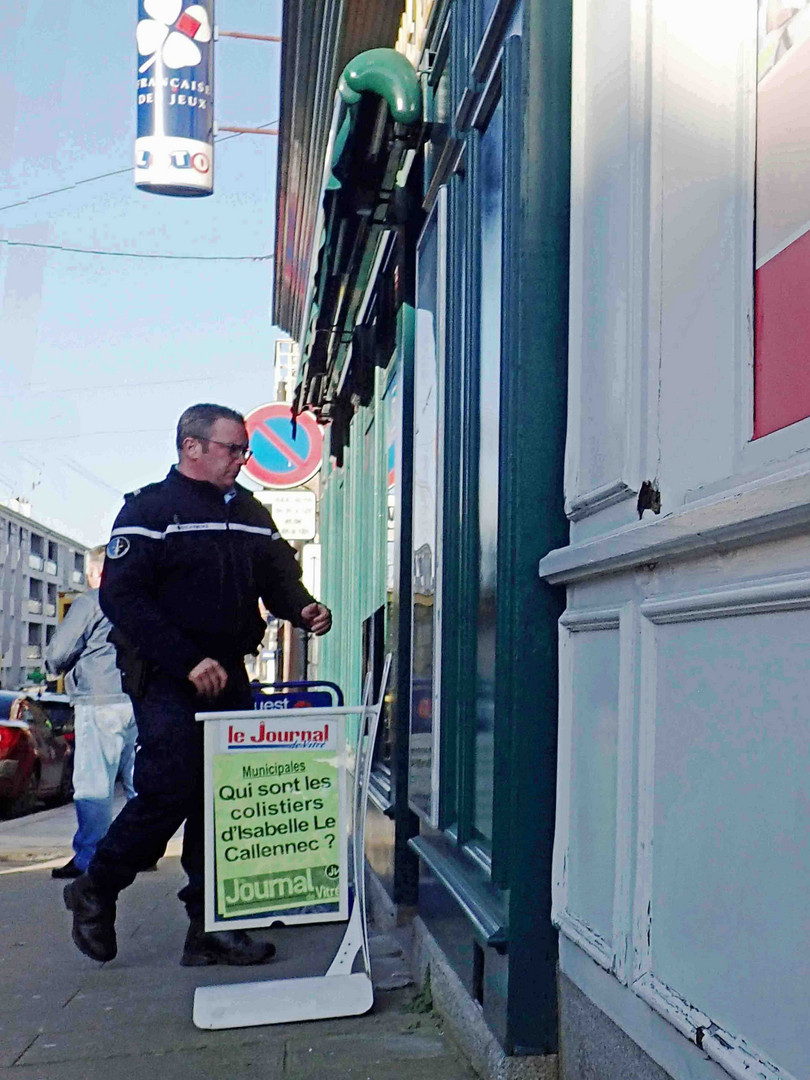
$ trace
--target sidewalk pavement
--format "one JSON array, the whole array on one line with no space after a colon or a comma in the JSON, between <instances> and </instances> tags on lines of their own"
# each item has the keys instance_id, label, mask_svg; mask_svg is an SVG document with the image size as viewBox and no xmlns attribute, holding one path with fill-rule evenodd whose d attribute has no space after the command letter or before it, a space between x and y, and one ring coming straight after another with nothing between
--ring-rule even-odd
<instances>
[{"instance_id":1,"label":"sidewalk pavement","mask_svg":"<svg viewBox=\"0 0 810 1080\"><path fill-rule=\"evenodd\" d=\"M62 883L50 878L50 867L68 860L75 817L71 806L0 824L0 1080L223 1080L422 1080L475 1080L472 1074L411 986L397 937L383 934L371 939L376 996L374 1010L365 1017L216 1031L201 1031L192 1026L192 1000L196 986L323 973L343 932L340 925L291 927L256 932L276 942L278 954L271 964L253 968L183 968L178 965L187 921L175 894L183 881L175 842L156 873L142 874L120 899L118 924L119 956L102 966L80 955L70 940L70 917L62 905Z\"/></svg>"}]
</instances>

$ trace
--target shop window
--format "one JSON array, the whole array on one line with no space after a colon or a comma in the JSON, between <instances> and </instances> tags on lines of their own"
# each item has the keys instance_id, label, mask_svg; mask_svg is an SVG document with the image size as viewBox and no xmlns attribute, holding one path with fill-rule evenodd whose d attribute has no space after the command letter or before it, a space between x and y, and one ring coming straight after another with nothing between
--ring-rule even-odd
<instances>
[{"instance_id":1,"label":"shop window","mask_svg":"<svg viewBox=\"0 0 810 1080\"><path fill-rule=\"evenodd\" d=\"M489 843L492 837L495 718L495 669L496 647L500 453L501 347L503 214L504 173L504 126L503 103L499 101L480 136L478 162L479 263L478 350L478 441L477 451L478 583L474 755L474 790L472 802L472 825L474 833Z\"/></svg>"},{"instance_id":2,"label":"shop window","mask_svg":"<svg viewBox=\"0 0 810 1080\"><path fill-rule=\"evenodd\" d=\"M385 653L385 608L383 604L370 616L364 620L362 628L363 672L363 684L370 673L372 678L372 701L379 700ZM391 740L390 716L385 708L380 721L374 755L375 768L381 768L390 774Z\"/></svg>"},{"instance_id":3,"label":"shop window","mask_svg":"<svg viewBox=\"0 0 810 1080\"><path fill-rule=\"evenodd\" d=\"M411 673L411 726L409 746L409 799L414 810L436 823L438 811L439 696L441 563L436 539L441 535L441 492L439 483L442 467L443 335L446 192L443 188L426 224L417 250L417 294L414 357L413 486Z\"/></svg>"},{"instance_id":4,"label":"shop window","mask_svg":"<svg viewBox=\"0 0 810 1080\"><path fill-rule=\"evenodd\" d=\"M470 0L471 58L476 77L483 81L491 69L492 61L502 39L502 27L510 18L518 5L514 0Z\"/></svg>"},{"instance_id":5,"label":"shop window","mask_svg":"<svg viewBox=\"0 0 810 1080\"><path fill-rule=\"evenodd\" d=\"M429 137L426 141L424 149L425 158L424 181L426 190L433 179L450 133L450 123L452 106L450 73L448 62L451 46L451 31L449 20L439 42L430 74L426 81L425 90L425 105L426 119L429 123Z\"/></svg>"},{"instance_id":6,"label":"shop window","mask_svg":"<svg viewBox=\"0 0 810 1080\"><path fill-rule=\"evenodd\" d=\"M480 0L480 24L481 32L485 31L495 10L498 5L498 0Z\"/></svg>"},{"instance_id":7,"label":"shop window","mask_svg":"<svg viewBox=\"0 0 810 1080\"><path fill-rule=\"evenodd\" d=\"M396 372L390 380L384 397L385 439L386 536L385 583L389 623L394 617L393 605L395 601L394 592L396 585L396 559L397 555L396 532L398 484L400 467L399 456L399 431L400 425L398 376Z\"/></svg>"},{"instance_id":8,"label":"shop window","mask_svg":"<svg viewBox=\"0 0 810 1080\"><path fill-rule=\"evenodd\" d=\"M806 107L810 91L810 1L758 0L755 238L755 290L754 439L764 436L810 416L810 365L806 364L810 332L810 112Z\"/></svg>"}]
</instances>

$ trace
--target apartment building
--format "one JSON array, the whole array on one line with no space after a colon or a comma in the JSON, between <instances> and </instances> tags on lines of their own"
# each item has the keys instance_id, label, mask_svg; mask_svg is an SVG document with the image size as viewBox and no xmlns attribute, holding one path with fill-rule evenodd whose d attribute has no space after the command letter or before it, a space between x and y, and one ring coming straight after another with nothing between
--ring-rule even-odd
<instances>
[{"instance_id":1,"label":"apartment building","mask_svg":"<svg viewBox=\"0 0 810 1080\"><path fill-rule=\"evenodd\" d=\"M21 504L19 510L0 505L0 680L3 688L17 688L28 682L34 673L44 669L44 651L54 632L58 619L59 593L81 591L86 587L84 574L85 546L32 519Z\"/></svg>"}]
</instances>

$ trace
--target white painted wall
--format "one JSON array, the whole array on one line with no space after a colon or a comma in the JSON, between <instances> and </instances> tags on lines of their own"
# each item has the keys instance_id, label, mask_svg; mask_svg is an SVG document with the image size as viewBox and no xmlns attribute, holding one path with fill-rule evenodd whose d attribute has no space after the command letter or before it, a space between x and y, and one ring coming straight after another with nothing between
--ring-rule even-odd
<instances>
[{"instance_id":1,"label":"white painted wall","mask_svg":"<svg viewBox=\"0 0 810 1080\"><path fill-rule=\"evenodd\" d=\"M810 979L810 780L810 420L751 443L754 108L757 16L753 0L575 0L572 171L570 386L565 492L572 544L542 560L541 574L568 587L568 609L561 622L560 752L553 916L563 935L562 969L677 1080L697 1077L798 1078L808 1075L810 1036L804 1017ZM638 520L635 498L643 479L661 487L662 514Z\"/></svg>"}]
</instances>

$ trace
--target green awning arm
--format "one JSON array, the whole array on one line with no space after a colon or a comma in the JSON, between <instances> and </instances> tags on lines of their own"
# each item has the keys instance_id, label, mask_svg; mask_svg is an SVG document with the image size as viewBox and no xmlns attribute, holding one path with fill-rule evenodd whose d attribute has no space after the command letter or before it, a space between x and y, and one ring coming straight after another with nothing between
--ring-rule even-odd
<instances>
[{"instance_id":1,"label":"green awning arm","mask_svg":"<svg viewBox=\"0 0 810 1080\"><path fill-rule=\"evenodd\" d=\"M412 64L404 55L391 48L376 48L358 54L345 68L338 84L338 91L348 106L358 102L363 91L373 92L385 100L395 121L406 124L412 123L421 117L422 94L418 78Z\"/></svg>"},{"instance_id":2,"label":"green awning arm","mask_svg":"<svg viewBox=\"0 0 810 1080\"><path fill-rule=\"evenodd\" d=\"M340 159L347 141L351 127L351 119L347 109L335 138L332 159L332 169ZM326 190L335 190L341 188L341 183L337 178L331 170L326 185Z\"/></svg>"}]
</instances>

